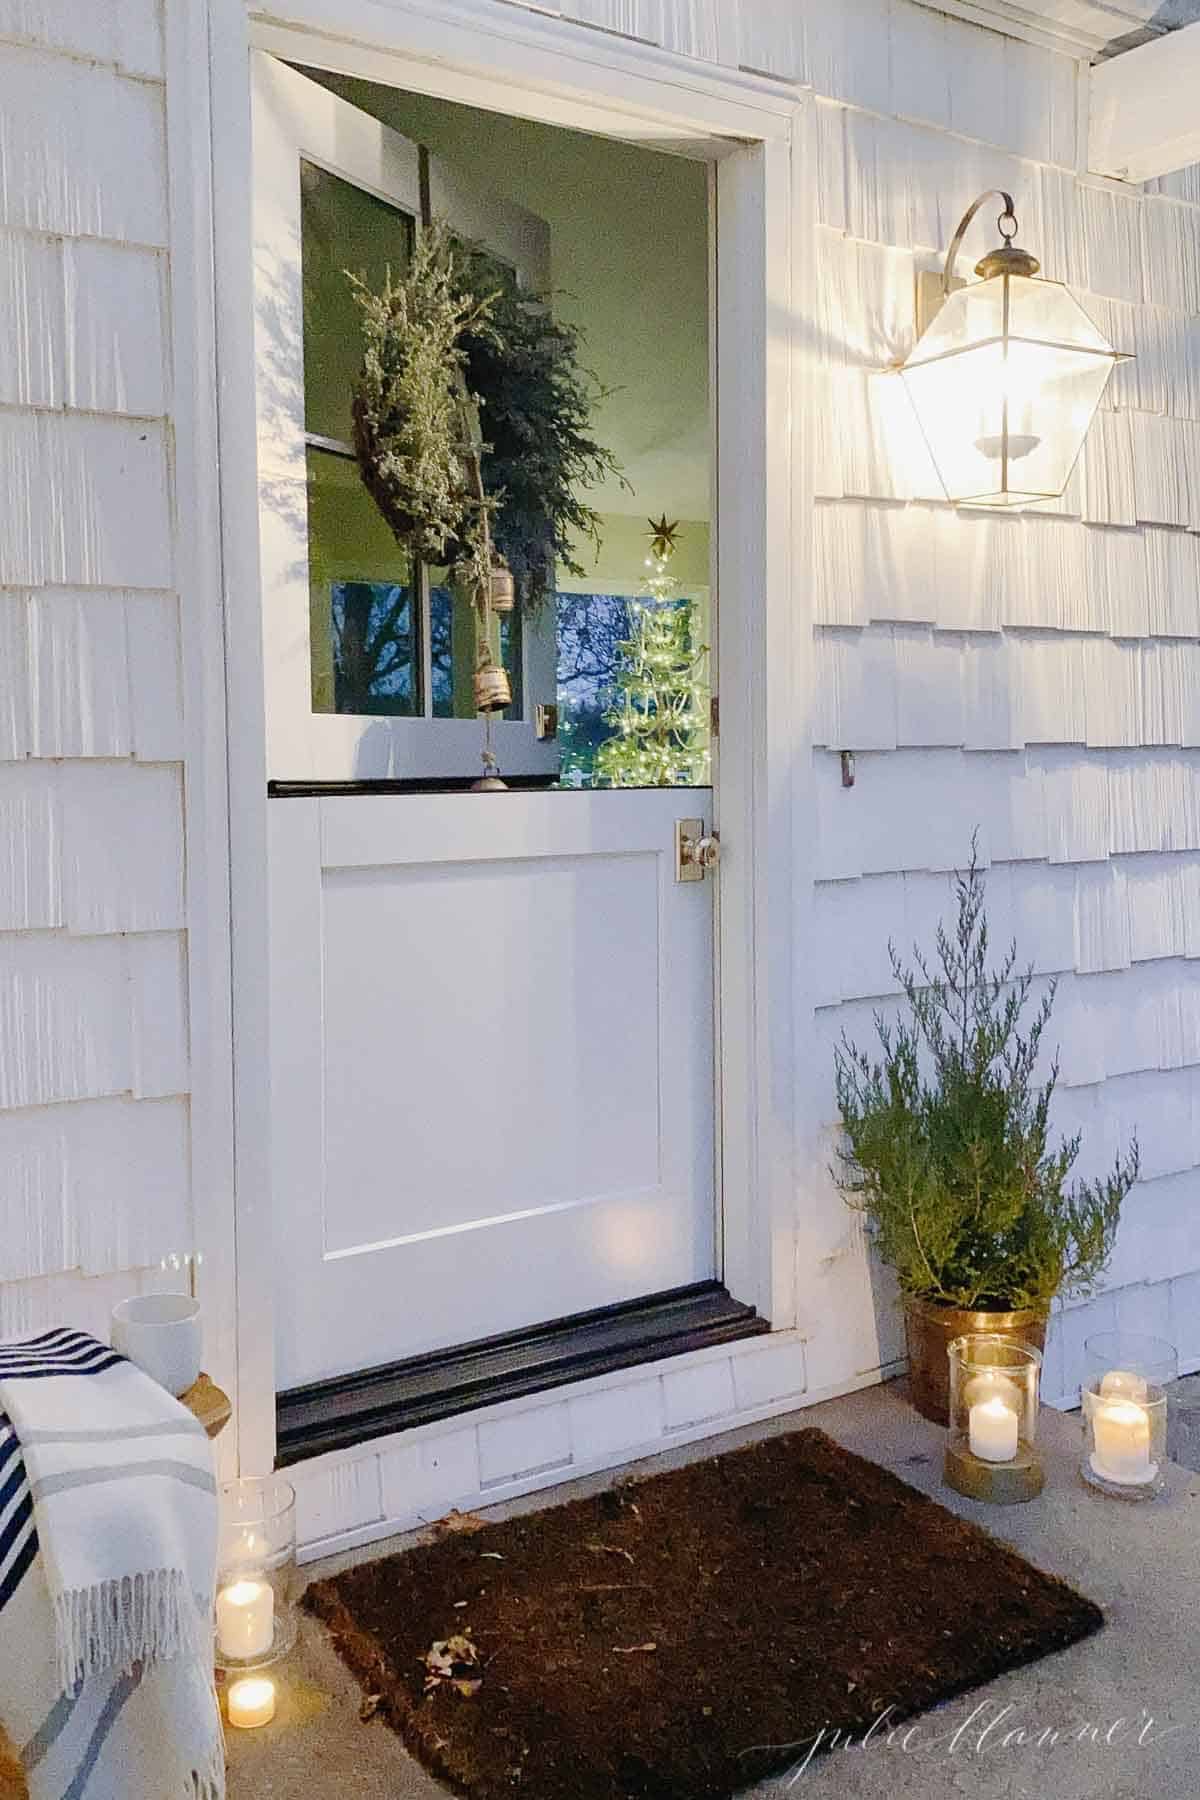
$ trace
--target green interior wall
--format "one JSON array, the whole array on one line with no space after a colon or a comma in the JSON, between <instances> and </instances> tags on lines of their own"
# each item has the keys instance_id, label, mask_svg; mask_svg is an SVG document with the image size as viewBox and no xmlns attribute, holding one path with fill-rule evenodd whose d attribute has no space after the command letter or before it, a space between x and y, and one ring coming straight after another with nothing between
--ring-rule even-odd
<instances>
[{"instance_id":1,"label":"green interior wall","mask_svg":"<svg viewBox=\"0 0 1200 1800\"><path fill-rule=\"evenodd\" d=\"M584 332L587 362L606 393L595 414L596 436L616 453L635 491L610 481L587 495L601 513L641 517L651 512L700 522L709 516L708 273L708 170L699 162L601 138L312 71L330 89L447 160L483 191L501 193L542 216L550 227L555 312Z\"/></svg>"},{"instance_id":2,"label":"green interior wall","mask_svg":"<svg viewBox=\"0 0 1200 1800\"><path fill-rule=\"evenodd\" d=\"M605 513L603 517L599 554L589 541L576 545L576 556L586 572L581 579L570 575L560 564L557 585L561 591L636 594L647 571L644 562L649 553L648 526L646 515ZM710 578L710 532L707 520L679 520L678 546L670 565L670 573L689 591L709 586Z\"/></svg>"}]
</instances>

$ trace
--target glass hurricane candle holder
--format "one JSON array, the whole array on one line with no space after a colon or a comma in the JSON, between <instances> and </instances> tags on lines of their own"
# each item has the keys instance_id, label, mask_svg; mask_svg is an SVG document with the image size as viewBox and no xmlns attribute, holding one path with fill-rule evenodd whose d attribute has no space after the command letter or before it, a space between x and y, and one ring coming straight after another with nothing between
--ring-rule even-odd
<instances>
[{"instance_id":1,"label":"glass hurricane candle holder","mask_svg":"<svg viewBox=\"0 0 1200 1800\"><path fill-rule=\"evenodd\" d=\"M276 1475L236 1479L221 1488L216 1604L216 1666L234 1672L262 1667L282 1657L294 1644L297 1628L295 1607L296 1565L295 1493L290 1483Z\"/></svg>"},{"instance_id":2,"label":"glass hurricane candle holder","mask_svg":"<svg viewBox=\"0 0 1200 1800\"><path fill-rule=\"evenodd\" d=\"M1084 1448L1080 1466L1084 1480L1099 1491L1127 1500L1152 1499L1164 1490L1167 1461L1168 1390L1178 1373L1176 1348L1163 1339L1112 1331L1085 1339L1082 1396Z\"/></svg>"},{"instance_id":3,"label":"glass hurricane candle holder","mask_svg":"<svg viewBox=\"0 0 1200 1800\"><path fill-rule=\"evenodd\" d=\"M1035 1448L1042 1357L1036 1349L998 1334L982 1333L955 1338L948 1347L950 1382L950 1422L943 1474L948 1485L968 1497L1000 1504L1028 1501L1041 1492L1045 1476Z\"/></svg>"}]
</instances>

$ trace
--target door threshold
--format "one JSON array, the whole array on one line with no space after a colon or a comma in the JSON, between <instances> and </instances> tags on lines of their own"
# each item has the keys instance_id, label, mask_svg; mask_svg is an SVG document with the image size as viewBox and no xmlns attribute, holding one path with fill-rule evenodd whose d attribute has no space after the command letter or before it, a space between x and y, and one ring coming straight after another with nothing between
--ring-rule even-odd
<instances>
[{"instance_id":1,"label":"door threshold","mask_svg":"<svg viewBox=\"0 0 1200 1800\"><path fill-rule=\"evenodd\" d=\"M710 1280L642 1299L585 1312L535 1326L284 1391L277 1396L277 1467L490 1405L641 1364L768 1332L771 1325L752 1307L733 1299L721 1283Z\"/></svg>"}]
</instances>

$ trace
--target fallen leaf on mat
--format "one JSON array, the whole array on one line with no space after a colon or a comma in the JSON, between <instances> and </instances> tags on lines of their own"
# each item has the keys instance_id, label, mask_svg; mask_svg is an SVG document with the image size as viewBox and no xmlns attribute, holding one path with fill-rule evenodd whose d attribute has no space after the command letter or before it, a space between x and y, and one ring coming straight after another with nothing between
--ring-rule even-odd
<instances>
[{"instance_id":1,"label":"fallen leaf on mat","mask_svg":"<svg viewBox=\"0 0 1200 1800\"><path fill-rule=\"evenodd\" d=\"M373 1719L383 1700L383 1695L379 1693L371 1693L364 1696L359 1707L359 1718L361 1722L366 1723Z\"/></svg>"},{"instance_id":2,"label":"fallen leaf on mat","mask_svg":"<svg viewBox=\"0 0 1200 1800\"><path fill-rule=\"evenodd\" d=\"M461 1634L456 1634L445 1640L435 1641L423 1658L426 1669L425 1691L428 1695L444 1683L451 1685L462 1696L471 1697L479 1691L482 1681L478 1650L472 1640Z\"/></svg>"},{"instance_id":3,"label":"fallen leaf on mat","mask_svg":"<svg viewBox=\"0 0 1200 1800\"><path fill-rule=\"evenodd\" d=\"M657 1648L657 1642L652 1641L644 1643L625 1647L613 1646L613 1653L627 1655L655 1652Z\"/></svg>"},{"instance_id":4,"label":"fallen leaf on mat","mask_svg":"<svg viewBox=\"0 0 1200 1800\"><path fill-rule=\"evenodd\" d=\"M433 1523L432 1530L437 1537L454 1534L469 1534L483 1529L488 1522L475 1513L461 1511L453 1508L448 1514Z\"/></svg>"},{"instance_id":5,"label":"fallen leaf on mat","mask_svg":"<svg viewBox=\"0 0 1200 1800\"><path fill-rule=\"evenodd\" d=\"M615 1555L623 1558L633 1566L635 1560L632 1554L625 1548L597 1542L590 1542L585 1545L590 1553Z\"/></svg>"}]
</instances>

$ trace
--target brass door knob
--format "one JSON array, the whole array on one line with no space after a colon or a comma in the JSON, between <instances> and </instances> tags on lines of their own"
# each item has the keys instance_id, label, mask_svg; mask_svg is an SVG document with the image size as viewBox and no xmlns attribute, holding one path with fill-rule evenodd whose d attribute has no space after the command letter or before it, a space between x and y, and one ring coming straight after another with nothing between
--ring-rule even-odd
<instances>
[{"instance_id":1,"label":"brass door knob","mask_svg":"<svg viewBox=\"0 0 1200 1800\"><path fill-rule=\"evenodd\" d=\"M681 881L698 881L703 879L707 871L716 867L720 858L720 843L716 832L705 834L702 820L687 819L676 822L676 880Z\"/></svg>"}]
</instances>

